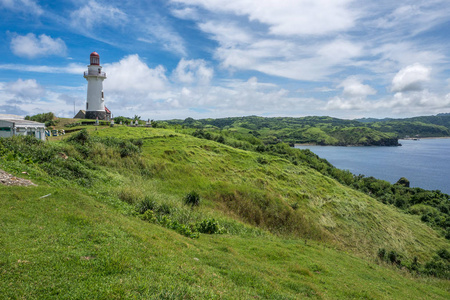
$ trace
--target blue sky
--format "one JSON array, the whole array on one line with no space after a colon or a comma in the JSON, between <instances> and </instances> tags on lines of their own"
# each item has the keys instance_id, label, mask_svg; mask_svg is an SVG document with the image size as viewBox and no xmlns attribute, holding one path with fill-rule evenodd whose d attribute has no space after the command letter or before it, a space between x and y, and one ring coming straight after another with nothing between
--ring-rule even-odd
<instances>
[{"instance_id":1,"label":"blue sky","mask_svg":"<svg viewBox=\"0 0 450 300\"><path fill-rule=\"evenodd\" d=\"M85 107L87 82L82 76L89 62L89 54L94 51L100 54L101 64L108 77L104 82L105 103L115 116L140 116L144 119L202 118L252 115L269 116L292 116L325 115L342 118L375 117L405 117L450 112L450 0L407 1L315 0L177 0L161 1L71 0L49 1L27 0L0 0L0 114L28 115L51 111L61 117L72 117L74 112Z\"/></svg>"}]
</instances>

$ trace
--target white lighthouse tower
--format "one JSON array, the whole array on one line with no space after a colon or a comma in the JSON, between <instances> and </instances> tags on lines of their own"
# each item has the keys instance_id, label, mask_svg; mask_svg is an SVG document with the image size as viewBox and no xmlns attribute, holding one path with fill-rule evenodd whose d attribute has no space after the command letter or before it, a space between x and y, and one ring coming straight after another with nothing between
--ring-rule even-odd
<instances>
[{"instance_id":1,"label":"white lighthouse tower","mask_svg":"<svg viewBox=\"0 0 450 300\"><path fill-rule=\"evenodd\" d=\"M92 52L90 55L90 65L88 65L88 71L84 73L84 77L88 82L87 92L86 113L85 119L94 119L105 120L109 119L110 115L109 110L105 109L103 87L103 82L106 78L106 73L102 72L102 68L100 65L100 58L98 53Z\"/></svg>"}]
</instances>

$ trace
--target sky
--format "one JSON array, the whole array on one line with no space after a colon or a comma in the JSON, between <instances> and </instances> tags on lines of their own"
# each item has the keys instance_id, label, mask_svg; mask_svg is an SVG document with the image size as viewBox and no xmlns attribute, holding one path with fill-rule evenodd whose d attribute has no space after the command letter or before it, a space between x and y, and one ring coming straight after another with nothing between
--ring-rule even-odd
<instances>
[{"instance_id":1,"label":"sky","mask_svg":"<svg viewBox=\"0 0 450 300\"><path fill-rule=\"evenodd\" d=\"M380 0L376 1L356 0L129 0L57 0L50 1L28 0L0 0L0 114L31 115L50 111L61 117L71 117L86 106L87 82L82 76L89 63L89 54L96 50L107 79L103 82L106 105L114 116L139 117L153 120L196 118L212 118L255 115L271 117L329 116L348 119L367 117L383 118L388 117L401 118L450 112L450 0Z\"/></svg>"}]
</instances>

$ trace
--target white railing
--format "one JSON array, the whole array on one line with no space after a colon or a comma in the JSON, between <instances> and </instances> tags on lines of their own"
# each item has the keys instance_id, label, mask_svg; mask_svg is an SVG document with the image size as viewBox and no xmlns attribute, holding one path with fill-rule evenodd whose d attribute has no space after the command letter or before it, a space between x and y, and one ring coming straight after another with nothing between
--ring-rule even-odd
<instances>
[{"instance_id":1,"label":"white railing","mask_svg":"<svg viewBox=\"0 0 450 300\"><path fill-rule=\"evenodd\" d=\"M85 71L84 74L84 76L91 76L106 77L106 73L105 72L89 71Z\"/></svg>"}]
</instances>

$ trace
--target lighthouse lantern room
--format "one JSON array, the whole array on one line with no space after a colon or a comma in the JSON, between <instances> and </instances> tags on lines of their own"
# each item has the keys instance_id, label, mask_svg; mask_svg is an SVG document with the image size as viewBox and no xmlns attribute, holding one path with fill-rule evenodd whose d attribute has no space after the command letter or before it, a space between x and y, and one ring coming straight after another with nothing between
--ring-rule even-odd
<instances>
[{"instance_id":1,"label":"lighthouse lantern room","mask_svg":"<svg viewBox=\"0 0 450 300\"><path fill-rule=\"evenodd\" d=\"M88 82L87 92L86 113L85 119L92 119L107 120L111 117L106 108L105 110L103 87L103 82L106 78L106 73L102 72L102 68L100 65L100 58L98 53L92 52L90 55L90 65L88 65L88 71L84 73L84 77Z\"/></svg>"}]
</instances>

